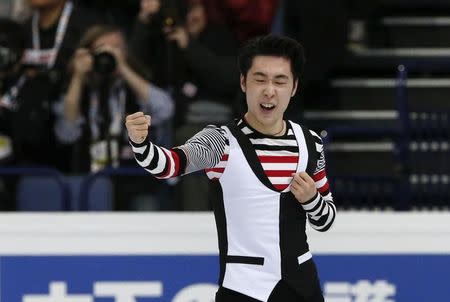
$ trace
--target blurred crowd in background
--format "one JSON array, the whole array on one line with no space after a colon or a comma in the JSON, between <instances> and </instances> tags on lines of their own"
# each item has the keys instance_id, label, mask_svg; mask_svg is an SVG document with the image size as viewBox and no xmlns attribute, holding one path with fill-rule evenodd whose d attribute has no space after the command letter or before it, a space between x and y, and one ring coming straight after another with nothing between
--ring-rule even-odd
<instances>
[{"instance_id":1,"label":"blurred crowd in background","mask_svg":"<svg viewBox=\"0 0 450 302\"><path fill-rule=\"evenodd\" d=\"M85 175L107 168L136 167L124 126L124 116L140 110L152 116L152 139L160 145L169 147L181 144L208 124L223 124L244 111L244 99L240 90L236 56L241 45L250 38L267 33L285 34L303 43L306 55L305 71L300 81L300 91L293 99L286 117L301 123L305 106L311 109L324 107L320 100L330 75L343 64L347 49L365 47L367 20L372 16L374 1L330 0L301 1L297 0L108 0L0 0L0 163L1 167L51 167L66 175ZM150 176L134 175L114 176L114 210L208 210L206 177L200 174L165 182L156 180ZM0 210L14 210L18 177L0 176Z\"/></svg>"}]
</instances>

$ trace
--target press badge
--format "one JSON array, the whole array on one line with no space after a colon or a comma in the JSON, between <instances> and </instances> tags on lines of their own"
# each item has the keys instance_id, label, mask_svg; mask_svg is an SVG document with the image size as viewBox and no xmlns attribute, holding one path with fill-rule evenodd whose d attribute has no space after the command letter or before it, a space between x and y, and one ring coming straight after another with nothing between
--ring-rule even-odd
<instances>
[{"instance_id":1,"label":"press badge","mask_svg":"<svg viewBox=\"0 0 450 302\"><path fill-rule=\"evenodd\" d=\"M57 50L53 48L54 49L46 49L42 50L38 49L26 49L24 52L24 56L23 58L24 64L30 65L43 66L50 66L56 59L57 54Z\"/></svg>"},{"instance_id":2,"label":"press badge","mask_svg":"<svg viewBox=\"0 0 450 302\"><path fill-rule=\"evenodd\" d=\"M1 135L0 133L0 161L5 159L12 155L13 151L12 150L12 143L10 138L4 135Z\"/></svg>"},{"instance_id":3,"label":"press badge","mask_svg":"<svg viewBox=\"0 0 450 302\"><path fill-rule=\"evenodd\" d=\"M112 140L109 144L106 140L102 140L91 144L90 148L91 162L91 172L96 172L107 167L107 166L118 167L119 162L118 159L118 143L116 140ZM108 147L110 147L110 152L108 152Z\"/></svg>"}]
</instances>

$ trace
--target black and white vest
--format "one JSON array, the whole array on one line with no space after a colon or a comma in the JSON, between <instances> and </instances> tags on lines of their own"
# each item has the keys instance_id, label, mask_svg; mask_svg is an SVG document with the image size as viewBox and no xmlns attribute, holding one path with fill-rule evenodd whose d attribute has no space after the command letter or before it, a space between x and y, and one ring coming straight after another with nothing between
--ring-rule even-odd
<instances>
[{"instance_id":1,"label":"black and white vest","mask_svg":"<svg viewBox=\"0 0 450 302\"><path fill-rule=\"evenodd\" d=\"M265 174L255 150L247 136L233 123L223 127L228 133L230 150L225 170L216 185L218 196L214 203L214 211L218 233L220 256L220 276L219 285L262 301L267 301L278 281L283 280L302 296L307 297L320 288L316 270L308 245L305 232L306 222L306 214L301 205L290 191L289 187L280 192L275 189ZM315 145L311 132L295 123L290 122L298 144L299 152L299 159L296 172L306 171L311 175L315 170L317 158Z\"/></svg>"}]
</instances>

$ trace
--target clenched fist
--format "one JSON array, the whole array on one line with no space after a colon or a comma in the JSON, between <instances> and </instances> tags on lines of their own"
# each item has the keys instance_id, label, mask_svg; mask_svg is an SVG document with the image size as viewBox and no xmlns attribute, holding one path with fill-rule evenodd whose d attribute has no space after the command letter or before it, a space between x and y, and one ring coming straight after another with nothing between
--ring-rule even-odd
<instances>
[{"instance_id":1,"label":"clenched fist","mask_svg":"<svg viewBox=\"0 0 450 302\"><path fill-rule=\"evenodd\" d=\"M146 138L148 134L148 128L151 124L151 117L148 115L146 115L142 112L137 112L127 116L125 122L128 133L129 138L135 143L142 143Z\"/></svg>"},{"instance_id":2,"label":"clenched fist","mask_svg":"<svg viewBox=\"0 0 450 302\"><path fill-rule=\"evenodd\" d=\"M316 195L317 191L316 185L314 180L305 172L300 172L298 173L293 173L293 178L291 184L291 191L300 203L304 203L310 200Z\"/></svg>"}]
</instances>

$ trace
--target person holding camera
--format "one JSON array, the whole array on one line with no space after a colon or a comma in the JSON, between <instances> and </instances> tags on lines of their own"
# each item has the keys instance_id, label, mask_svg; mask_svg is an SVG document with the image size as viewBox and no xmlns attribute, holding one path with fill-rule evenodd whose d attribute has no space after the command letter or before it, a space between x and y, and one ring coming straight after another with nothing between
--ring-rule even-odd
<instances>
[{"instance_id":1,"label":"person holding camera","mask_svg":"<svg viewBox=\"0 0 450 302\"><path fill-rule=\"evenodd\" d=\"M176 125L180 126L187 122L186 112L191 110L190 105L199 100L207 100L229 107L233 107L229 100L235 98L238 88L237 65L235 61L235 56L237 52L237 42L230 31L224 26L210 22L207 1L199 0L141 0L141 6L131 38L130 44L133 51L149 68L153 74L157 75L154 80L161 85L172 89L177 104ZM231 111L224 108L223 111Z\"/></svg>"},{"instance_id":2,"label":"person holding camera","mask_svg":"<svg viewBox=\"0 0 450 302\"><path fill-rule=\"evenodd\" d=\"M13 148L11 139L14 135L12 127L12 120L18 106L17 98L19 89L23 84L23 80L19 81L21 66L22 56L24 49L25 39L22 33L21 26L18 22L2 17L0 20L0 165L11 162L13 154Z\"/></svg>"},{"instance_id":3,"label":"person holding camera","mask_svg":"<svg viewBox=\"0 0 450 302\"><path fill-rule=\"evenodd\" d=\"M150 83L139 69L127 52L125 37L120 28L107 25L99 25L90 28L81 39L80 46L75 52L71 65L71 79L66 92L63 96L55 129L56 136L61 143L73 145L72 172L77 173L95 172L107 167L117 167L133 163L134 159L123 125L124 116L137 110L147 112L153 116L153 123L157 125L157 129L154 139L165 145L169 145L170 124L174 109L173 101L170 95L163 90Z\"/></svg>"},{"instance_id":4,"label":"person holding camera","mask_svg":"<svg viewBox=\"0 0 450 302\"><path fill-rule=\"evenodd\" d=\"M67 65L83 32L91 25L99 21L87 10L82 8L75 1L67 0L27 0L32 14L21 26L24 36L24 48L19 75L12 84L13 89L6 94L17 105L13 120L15 132L12 138L13 142L17 147L14 151L15 163L26 166L48 166L64 172L68 170L64 156L66 148L58 143L53 133L55 118L53 108L67 80Z\"/></svg>"},{"instance_id":5,"label":"person holding camera","mask_svg":"<svg viewBox=\"0 0 450 302\"><path fill-rule=\"evenodd\" d=\"M239 80L235 56L237 52L237 43L230 31L222 25L210 22L207 1L197 0L141 0L141 8L131 40L132 49L144 60L156 76L155 80L165 87L169 87L176 102L175 125L175 144L181 143L207 125L223 122L229 120L236 109L236 101ZM196 174L180 180L176 188L177 202L182 210L207 210L211 207L207 199L208 191L208 180L201 174Z\"/></svg>"},{"instance_id":6,"label":"person holding camera","mask_svg":"<svg viewBox=\"0 0 450 302\"><path fill-rule=\"evenodd\" d=\"M14 138L17 134L17 124L14 122L17 116L17 110L19 106L19 88L24 84L24 80L18 81L20 77L20 71L22 67L22 56L25 46L25 38L21 29L21 25L17 22L1 16L0 21L0 167L13 165L18 161L17 142ZM0 211L9 210L15 210L15 190L18 180L14 177L0 175Z\"/></svg>"}]
</instances>

